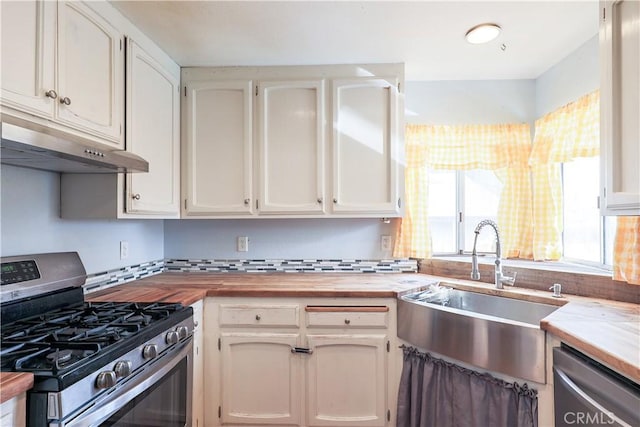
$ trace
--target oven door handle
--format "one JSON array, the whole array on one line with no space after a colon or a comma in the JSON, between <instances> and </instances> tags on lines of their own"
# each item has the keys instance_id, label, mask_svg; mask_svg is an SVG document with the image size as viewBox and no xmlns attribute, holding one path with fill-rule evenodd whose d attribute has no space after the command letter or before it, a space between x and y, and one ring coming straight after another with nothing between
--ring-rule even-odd
<instances>
[{"instance_id":1,"label":"oven door handle","mask_svg":"<svg viewBox=\"0 0 640 427\"><path fill-rule=\"evenodd\" d=\"M191 336L188 340L173 350L173 354L168 353L157 359L151 364L135 374L129 381L124 382L116 389L102 398L95 401L88 407L83 408L82 412L73 418L50 424L53 427L80 427L98 425L114 414L134 398L149 388L173 369L185 357L191 357L193 345ZM187 410L187 425L189 425L191 413ZM167 363L158 363L168 358ZM191 387L189 380L186 386ZM188 368L190 376L192 371ZM188 394L192 390L187 390ZM189 364L193 363L189 360Z\"/></svg>"},{"instance_id":2,"label":"oven door handle","mask_svg":"<svg viewBox=\"0 0 640 427\"><path fill-rule=\"evenodd\" d=\"M553 368L561 380L569 387L570 391L579 397L586 404L590 405L595 410L605 415L613 422L617 423L623 427L633 427L618 417L611 411L604 407L583 390L573 381L569 377L566 373L559 369Z\"/></svg>"}]
</instances>

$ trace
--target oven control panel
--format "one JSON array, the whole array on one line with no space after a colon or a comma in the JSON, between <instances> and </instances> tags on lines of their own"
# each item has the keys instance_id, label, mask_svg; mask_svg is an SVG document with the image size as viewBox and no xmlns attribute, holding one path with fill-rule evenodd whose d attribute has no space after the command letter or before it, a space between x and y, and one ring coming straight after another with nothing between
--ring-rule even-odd
<instances>
[{"instance_id":1,"label":"oven control panel","mask_svg":"<svg viewBox=\"0 0 640 427\"><path fill-rule=\"evenodd\" d=\"M25 260L21 261L7 262L1 264L1 273L0 277L2 286L12 284L38 279L41 277L40 273L36 264L35 260Z\"/></svg>"}]
</instances>

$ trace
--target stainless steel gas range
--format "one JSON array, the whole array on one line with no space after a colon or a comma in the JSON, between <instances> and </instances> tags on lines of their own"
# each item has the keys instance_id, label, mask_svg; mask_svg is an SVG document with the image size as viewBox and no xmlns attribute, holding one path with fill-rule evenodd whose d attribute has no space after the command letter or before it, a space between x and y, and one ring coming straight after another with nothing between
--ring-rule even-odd
<instances>
[{"instance_id":1,"label":"stainless steel gas range","mask_svg":"<svg viewBox=\"0 0 640 427\"><path fill-rule=\"evenodd\" d=\"M27 425L36 427L119 426L191 426L192 352L193 321L191 308L169 303L89 303L84 301L82 286L85 281L85 270L77 253L69 252L1 258L1 324L0 371L32 372L35 376L34 387L27 393Z\"/></svg>"}]
</instances>

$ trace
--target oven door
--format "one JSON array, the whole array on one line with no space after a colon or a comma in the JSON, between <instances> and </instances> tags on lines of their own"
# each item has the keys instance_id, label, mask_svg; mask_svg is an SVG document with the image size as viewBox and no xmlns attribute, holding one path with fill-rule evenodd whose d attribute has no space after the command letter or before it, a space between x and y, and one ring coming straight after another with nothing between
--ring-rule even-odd
<instances>
[{"instance_id":1,"label":"oven door","mask_svg":"<svg viewBox=\"0 0 640 427\"><path fill-rule=\"evenodd\" d=\"M98 399L79 414L66 421L52 424L52 427L108 426L127 427L141 426L176 427L191 427L192 389L192 357L193 345L191 336L188 340L178 345L157 359L123 383L119 384L109 394Z\"/></svg>"}]
</instances>

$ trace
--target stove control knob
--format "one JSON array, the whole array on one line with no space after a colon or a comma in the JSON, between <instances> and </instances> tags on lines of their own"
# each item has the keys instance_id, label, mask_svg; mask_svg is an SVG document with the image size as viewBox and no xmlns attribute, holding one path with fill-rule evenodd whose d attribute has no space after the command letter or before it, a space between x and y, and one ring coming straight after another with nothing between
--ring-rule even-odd
<instances>
[{"instance_id":1,"label":"stove control knob","mask_svg":"<svg viewBox=\"0 0 640 427\"><path fill-rule=\"evenodd\" d=\"M169 331L166 335L165 339L167 344L172 345L178 343L179 339L179 335L178 332L174 331Z\"/></svg>"},{"instance_id":2,"label":"stove control knob","mask_svg":"<svg viewBox=\"0 0 640 427\"><path fill-rule=\"evenodd\" d=\"M117 378L116 377L116 373L113 371L104 371L99 373L96 379L96 383L95 384L98 389L106 389L115 386Z\"/></svg>"},{"instance_id":3,"label":"stove control knob","mask_svg":"<svg viewBox=\"0 0 640 427\"><path fill-rule=\"evenodd\" d=\"M176 330L178 334L180 339L183 339L187 337L188 335L188 327L186 326L179 326Z\"/></svg>"},{"instance_id":4,"label":"stove control knob","mask_svg":"<svg viewBox=\"0 0 640 427\"><path fill-rule=\"evenodd\" d=\"M132 365L130 361L127 360L117 361L114 367L114 371L116 375L117 378L122 378L127 376L131 373L131 369Z\"/></svg>"},{"instance_id":5,"label":"stove control knob","mask_svg":"<svg viewBox=\"0 0 640 427\"><path fill-rule=\"evenodd\" d=\"M144 359L152 359L156 357L157 355L157 345L155 344L148 344L143 347L142 355Z\"/></svg>"}]
</instances>

